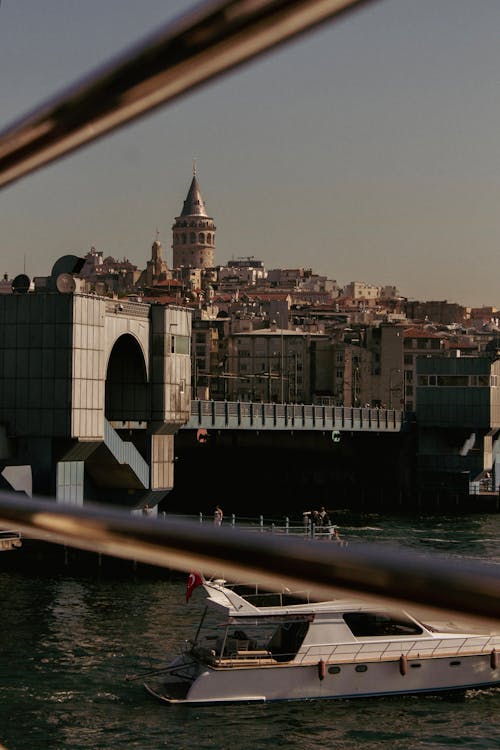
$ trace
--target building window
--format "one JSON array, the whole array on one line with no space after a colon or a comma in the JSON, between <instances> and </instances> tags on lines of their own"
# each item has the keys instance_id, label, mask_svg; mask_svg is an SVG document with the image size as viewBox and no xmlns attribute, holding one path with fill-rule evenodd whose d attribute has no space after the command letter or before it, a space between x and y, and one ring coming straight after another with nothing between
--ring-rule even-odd
<instances>
[{"instance_id":1,"label":"building window","mask_svg":"<svg viewBox=\"0 0 500 750\"><path fill-rule=\"evenodd\" d=\"M191 337L182 335L171 335L171 354L183 354L190 355L190 351Z\"/></svg>"},{"instance_id":2,"label":"building window","mask_svg":"<svg viewBox=\"0 0 500 750\"><path fill-rule=\"evenodd\" d=\"M433 387L451 387L460 388L472 386L473 387L488 387L494 384L492 381L494 376L482 375L473 376L463 375L420 375L418 378L418 385L424 387L428 386Z\"/></svg>"}]
</instances>

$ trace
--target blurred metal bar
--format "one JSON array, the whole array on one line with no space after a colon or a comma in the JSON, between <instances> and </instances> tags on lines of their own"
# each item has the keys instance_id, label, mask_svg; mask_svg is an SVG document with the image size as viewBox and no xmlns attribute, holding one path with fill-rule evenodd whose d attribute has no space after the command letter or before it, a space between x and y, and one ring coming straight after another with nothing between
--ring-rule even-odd
<instances>
[{"instance_id":1,"label":"blurred metal bar","mask_svg":"<svg viewBox=\"0 0 500 750\"><path fill-rule=\"evenodd\" d=\"M344 12L374 0L232 0L224 2L212 0L199 6L173 22L168 23L159 31L139 45L80 80L52 100L43 104L0 133L0 186L4 186L111 131L270 49Z\"/></svg>"},{"instance_id":2,"label":"blurred metal bar","mask_svg":"<svg viewBox=\"0 0 500 750\"><path fill-rule=\"evenodd\" d=\"M57 504L53 501L30 499L3 492L0 496L0 524L18 529L31 537L180 571L200 570L205 576L217 576L232 581L253 581L270 588L289 586L307 589L321 599L350 595L411 607L414 613L467 616L497 629L500 625L500 567L480 561L443 559L434 555L416 555L383 545L353 544L346 547L331 543L241 531L232 527L203 526L196 522L133 517L127 512L89 504L81 507Z\"/></svg>"}]
</instances>

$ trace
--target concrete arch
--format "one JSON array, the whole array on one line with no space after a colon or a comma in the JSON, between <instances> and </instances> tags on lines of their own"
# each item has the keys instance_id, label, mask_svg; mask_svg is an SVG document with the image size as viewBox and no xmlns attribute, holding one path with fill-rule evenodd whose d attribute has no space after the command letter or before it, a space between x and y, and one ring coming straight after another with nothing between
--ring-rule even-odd
<instances>
[{"instance_id":1,"label":"concrete arch","mask_svg":"<svg viewBox=\"0 0 500 750\"><path fill-rule=\"evenodd\" d=\"M112 350L119 338L126 334L134 338L141 350L143 359L146 364L146 370L149 377L149 357L150 345L149 341L150 331L149 311L146 306L129 303L114 302L106 302L106 308L104 324L105 343L104 341L105 366L107 370Z\"/></svg>"},{"instance_id":2,"label":"concrete arch","mask_svg":"<svg viewBox=\"0 0 500 750\"><path fill-rule=\"evenodd\" d=\"M148 384L147 363L140 342L130 333L126 333L119 336L114 343L109 354L106 370L105 387L105 417L110 422L142 422L147 423L150 413L149 382Z\"/></svg>"}]
</instances>

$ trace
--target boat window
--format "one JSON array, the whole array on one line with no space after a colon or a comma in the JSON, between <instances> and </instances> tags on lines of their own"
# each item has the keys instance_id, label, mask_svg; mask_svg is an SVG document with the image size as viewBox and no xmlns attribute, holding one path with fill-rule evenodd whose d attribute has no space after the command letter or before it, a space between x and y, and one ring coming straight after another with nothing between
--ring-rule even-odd
<instances>
[{"instance_id":1,"label":"boat window","mask_svg":"<svg viewBox=\"0 0 500 750\"><path fill-rule=\"evenodd\" d=\"M331 674L339 674L341 671L341 667L337 665L333 665L328 667L328 673Z\"/></svg>"},{"instance_id":2,"label":"boat window","mask_svg":"<svg viewBox=\"0 0 500 750\"><path fill-rule=\"evenodd\" d=\"M276 629L268 645L268 649L277 661L288 661L294 658L303 642L309 626L309 622L300 621L282 622Z\"/></svg>"},{"instance_id":3,"label":"boat window","mask_svg":"<svg viewBox=\"0 0 500 750\"><path fill-rule=\"evenodd\" d=\"M422 628L415 622L403 614L399 614L394 615L388 612L353 612L344 614L344 620L355 637L392 636L398 636L419 635L423 633Z\"/></svg>"}]
</instances>

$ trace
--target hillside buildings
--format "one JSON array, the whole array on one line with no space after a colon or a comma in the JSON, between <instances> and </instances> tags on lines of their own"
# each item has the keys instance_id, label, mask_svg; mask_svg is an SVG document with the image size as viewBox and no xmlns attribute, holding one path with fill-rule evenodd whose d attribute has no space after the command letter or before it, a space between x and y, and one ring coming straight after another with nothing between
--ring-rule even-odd
<instances>
[{"instance_id":1,"label":"hillside buildings","mask_svg":"<svg viewBox=\"0 0 500 750\"><path fill-rule=\"evenodd\" d=\"M314 273L310 268L284 268L266 269L263 260L253 257L232 258L222 265L216 263L216 225L208 214L195 168L181 211L172 224L172 264L170 268L157 231L145 269L140 270L126 258L118 261L92 246L78 275L84 285L80 291L123 299L185 306L192 314L192 398L298 402L395 408L414 412L417 400L416 367L419 356L478 356L494 359L500 343L499 315L496 308L468 308L445 301L407 301L392 284L376 285L362 281L352 281L342 286L336 281ZM10 291L11 281L3 278L2 291Z\"/></svg>"},{"instance_id":2,"label":"hillside buildings","mask_svg":"<svg viewBox=\"0 0 500 750\"><path fill-rule=\"evenodd\" d=\"M475 477L492 470L497 460L497 389L500 342L500 313L495 307L467 308L448 301L408 301L390 282L379 285L357 280L342 285L307 268L266 268L263 260L253 256L233 258L220 265L216 258L216 224L208 213L195 169L182 209L172 224L171 266L157 232L145 268L141 270L127 259L116 260L93 247L79 265L80 271L67 281L78 293L114 299L119 304L148 302L155 306L173 306L188 313L192 323L190 348L182 352L191 356L190 399L309 404L402 410L421 419L421 471L426 477L441 454L445 471L472 471ZM457 428L462 423L475 449L469 451L467 460L457 460L458 444L469 439ZM432 419L446 408L450 424L439 425L439 437L433 434ZM17 285L4 276L0 292L12 293ZM38 287L45 281L22 278L22 283ZM444 458L449 444L451 458Z\"/></svg>"}]
</instances>

